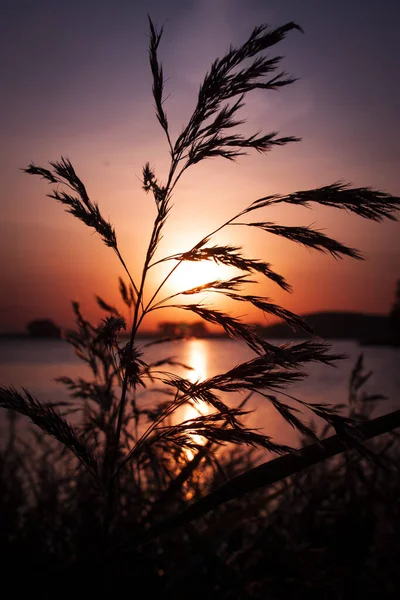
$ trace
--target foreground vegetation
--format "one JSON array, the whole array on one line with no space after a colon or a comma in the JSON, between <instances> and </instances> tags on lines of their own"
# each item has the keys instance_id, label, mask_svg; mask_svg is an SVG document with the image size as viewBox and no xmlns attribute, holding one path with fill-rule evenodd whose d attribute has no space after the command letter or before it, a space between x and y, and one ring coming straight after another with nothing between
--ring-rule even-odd
<instances>
[{"instance_id":1,"label":"foreground vegetation","mask_svg":"<svg viewBox=\"0 0 400 600\"><path fill-rule=\"evenodd\" d=\"M140 278L133 274L121 254L114 228L103 216L68 159L50 163L50 170L32 164L25 170L56 186L49 195L90 228L113 250L127 277L118 281L126 316L99 297L97 302L107 315L99 326L88 322L77 303L73 304L78 328L67 336L79 356L91 368L92 380L59 378L72 394L69 405L45 404L25 390L0 388L0 406L10 410L10 435L1 455L1 542L7 550L5 569L9 573L19 564L44 587L55 576L62 577L63 590L85 580L93 591L118 592L130 587L177 598L197 597L206 593L222 598L289 597L302 588L305 593L344 598L354 581L366 592L387 575L387 594L391 592L395 575L394 563L382 553L396 549L398 477L387 464L397 458L398 448L364 444L363 438L394 429L400 424L399 412L366 428L356 400L364 380L360 362L353 377L350 414L341 413L338 406L308 402L290 394L287 387L306 376L305 366L312 361L330 364L339 359L298 316L262 296L244 292L260 278L289 291L291 285L264 260L247 257L241 247L218 244L218 232L231 226L255 227L320 252L360 259L360 253L308 226L290 227L252 218L275 204L308 206L311 202L352 212L371 220L393 219L400 199L376 190L335 183L321 188L259 198L201 240L176 255L159 257L164 225L171 212L173 191L187 169L211 157L234 160L251 148L261 152L299 140L274 133L247 135L237 132L244 122L238 116L247 94L258 88L271 92L295 81L278 69L280 58L262 54L299 27L292 22L272 31L264 26L255 28L248 40L213 63L200 88L197 103L188 123L173 142L164 105L164 75L157 55L162 34L150 23L150 60L157 117L167 139L171 161L165 184L160 181L148 163L143 170L143 189L154 198L155 220ZM185 367L169 357L151 364L136 337L148 313L174 307L223 328L227 333L253 350L253 358L219 375L197 382L178 374ZM312 335L309 340L276 347L235 316L203 302L204 293L209 300L219 294L241 305L248 304ZM243 419L249 397L256 393L272 405L312 446L301 453L245 426ZM167 297L162 294L167 280L183 262L212 261L232 268L232 278L212 281ZM41 431L34 444L27 445L17 434L15 412L28 417ZM260 470L253 469L251 448L263 448L283 456ZM301 410L308 410L336 434L321 443L314 427L307 424ZM147 284L149 270L161 263L173 266L154 291ZM175 416L184 405L200 410L199 416L179 423ZM141 403L143 390L151 389L153 405ZM74 429L66 419L77 412L82 424ZM382 489L392 514L382 515ZM130 332L127 344L119 335L125 328ZM344 457L327 462L326 458L345 451ZM312 464L317 465L304 473L294 474ZM228 482L221 486L222 473Z\"/></svg>"},{"instance_id":2,"label":"foreground vegetation","mask_svg":"<svg viewBox=\"0 0 400 600\"><path fill-rule=\"evenodd\" d=\"M110 551L103 552L103 506L86 471L73 469L73 465L55 446L39 436L33 451L18 441L13 420L7 445L0 455L0 545L8 550L2 560L4 583L11 574L14 585L54 592L54 585L61 585L64 593L84 588L96 593L125 592L130 587L133 593L159 594L171 598L203 597L228 598L289 598L304 594L312 598L396 597L399 584L398 566L400 515L399 439L392 433L367 443L375 461L353 450L268 486L224 504L200 518L137 545L132 540L147 533L144 522L164 522L166 512L176 514L187 506L187 498L195 501L203 497L205 490L218 490L225 481L252 467L252 456L240 449L219 453L219 471L204 467L193 470L191 477L162 503L152 503L148 482L142 495L129 478L121 483L119 508L115 516ZM365 375L361 358L352 375L347 413L366 421L379 399L364 393ZM24 578L16 576L23 564ZM153 481L150 490L158 485Z\"/></svg>"}]
</instances>

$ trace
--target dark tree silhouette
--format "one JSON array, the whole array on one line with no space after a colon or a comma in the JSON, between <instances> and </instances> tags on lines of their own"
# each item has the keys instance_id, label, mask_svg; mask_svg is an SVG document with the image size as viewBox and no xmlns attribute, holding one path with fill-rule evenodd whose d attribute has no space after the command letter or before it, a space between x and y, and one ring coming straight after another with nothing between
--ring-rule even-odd
<instances>
[{"instance_id":1,"label":"dark tree silhouette","mask_svg":"<svg viewBox=\"0 0 400 600\"><path fill-rule=\"evenodd\" d=\"M29 322L27 326L27 330L30 336L34 337L43 338L54 338L58 339L61 338L61 330L52 320L48 319L40 319Z\"/></svg>"}]
</instances>

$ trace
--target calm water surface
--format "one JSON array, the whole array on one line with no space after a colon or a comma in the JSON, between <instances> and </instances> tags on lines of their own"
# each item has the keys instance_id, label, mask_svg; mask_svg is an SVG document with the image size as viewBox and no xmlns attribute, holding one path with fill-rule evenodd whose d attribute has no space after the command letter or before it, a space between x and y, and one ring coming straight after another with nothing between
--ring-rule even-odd
<instances>
[{"instance_id":1,"label":"calm water surface","mask_svg":"<svg viewBox=\"0 0 400 600\"><path fill-rule=\"evenodd\" d=\"M333 348L334 352L345 353L349 359L338 362L336 368L318 364L310 364L307 369L309 375L307 379L288 388L289 393L309 402L343 403L347 401L349 376L356 360L360 353L364 353L366 369L374 371L366 387L367 392L384 394L389 399L380 404L377 414L387 412L400 406L400 349L385 347L361 347L354 341L334 341ZM64 400L69 397L63 386L54 381L57 376L81 377L90 376L89 370L75 355L71 346L62 341L44 340L37 341L25 340L1 340L0 345L0 385L23 386L40 399L47 401ZM146 359L151 360L167 356L174 358L192 366L194 370L185 375L193 380L205 378L227 370L240 363L251 358L254 354L240 343L229 340L206 340L195 339L187 341L179 341L152 347L146 349ZM258 428L282 442L295 443L298 437L291 429L264 399L254 395L249 406L253 411L246 419L249 426ZM151 394L142 395L142 402L151 402ZM187 411L180 417L187 418L195 416ZM0 423L4 432L4 416L0 415Z\"/></svg>"}]
</instances>

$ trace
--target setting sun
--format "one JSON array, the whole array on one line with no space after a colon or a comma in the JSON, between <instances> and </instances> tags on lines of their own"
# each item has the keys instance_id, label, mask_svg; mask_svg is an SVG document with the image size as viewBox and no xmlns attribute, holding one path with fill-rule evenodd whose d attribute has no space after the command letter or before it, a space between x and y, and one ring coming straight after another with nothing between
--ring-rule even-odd
<instances>
[{"instance_id":1,"label":"setting sun","mask_svg":"<svg viewBox=\"0 0 400 600\"><path fill-rule=\"evenodd\" d=\"M199 261L197 262L184 262L180 264L172 276L171 276L169 284L174 293L189 290L217 280L223 280L233 276L233 271L227 267L221 266L212 261Z\"/></svg>"}]
</instances>

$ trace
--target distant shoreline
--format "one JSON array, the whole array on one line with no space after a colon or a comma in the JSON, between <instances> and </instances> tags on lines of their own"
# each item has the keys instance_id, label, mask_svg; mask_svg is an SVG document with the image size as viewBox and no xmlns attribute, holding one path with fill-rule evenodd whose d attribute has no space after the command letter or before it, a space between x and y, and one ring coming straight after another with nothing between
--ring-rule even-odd
<instances>
[{"instance_id":1,"label":"distant shoreline","mask_svg":"<svg viewBox=\"0 0 400 600\"><path fill-rule=\"evenodd\" d=\"M318 336L327 340L356 340L362 345L377 345L399 347L400 341L395 338L390 328L389 318L385 315L370 314L354 312L336 311L306 314L301 317ZM274 339L295 340L306 339L311 336L300 328L292 329L285 323L275 323L268 326L262 326L258 324L254 324L255 329L259 336L265 339ZM10 332L8 333L0 333L0 340L63 340L63 334L59 337L43 335L32 335L22 332ZM191 335L179 337L176 339L230 339L228 335L223 332L206 332L205 335ZM163 339L159 332L146 331L138 334L138 339ZM120 339L129 339L127 335Z\"/></svg>"}]
</instances>

